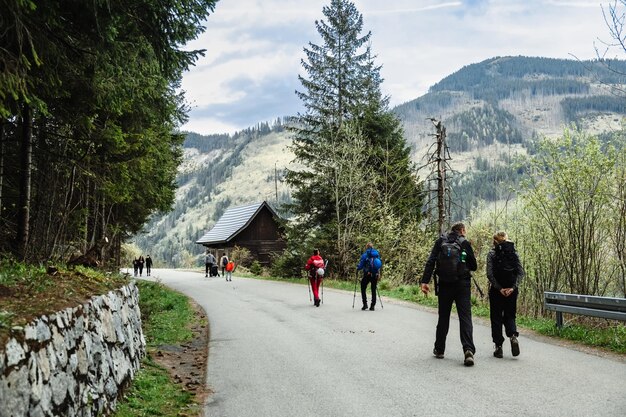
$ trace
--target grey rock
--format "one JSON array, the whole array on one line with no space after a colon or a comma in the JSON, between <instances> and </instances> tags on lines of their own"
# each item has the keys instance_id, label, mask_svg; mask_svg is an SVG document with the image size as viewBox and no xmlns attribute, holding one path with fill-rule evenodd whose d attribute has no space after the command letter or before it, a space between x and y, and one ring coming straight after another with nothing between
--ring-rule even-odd
<instances>
[{"instance_id":1,"label":"grey rock","mask_svg":"<svg viewBox=\"0 0 626 417\"><path fill-rule=\"evenodd\" d=\"M6 359L6 363L7 367L14 366L18 364L26 358L26 353L23 347L15 338L11 338L5 347Z\"/></svg>"},{"instance_id":2,"label":"grey rock","mask_svg":"<svg viewBox=\"0 0 626 417\"><path fill-rule=\"evenodd\" d=\"M120 345L126 343L125 331L123 327L123 324L121 318L122 317L118 314L114 314L116 315L113 315L113 325L115 332L117 341Z\"/></svg>"},{"instance_id":3,"label":"grey rock","mask_svg":"<svg viewBox=\"0 0 626 417\"><path fill-rule=\"evenodd\" d=\"M120 310L122 323L125 325L127 325L129 321L129 316L130 314L128 305L126 304L127 303L123 304Z\"/></svg>"},{"instance_id":4,"label":"grey rock","mask_svg":"<svg viewBox=\"0 0 626 417\"><path fill-rule=\"evenodd\" d=\"M71 403L76 403L78 385L76 379L70 375L69 374L68 379L67 390Z\"/></svg>"},{"instance_id":5,"label":"grey rock","mask_svg":"<svg viewBox=\"0 0 626 417\"><path fill-rule=\"evenodd\" d=\"M129 363L124 355L124 352L116 347L114 347L111 352L111 356L113 361L113 375L118 385L122 384L126 379L129 375Z\"/></svg>"},{"instance_id":6,"label":"grey rock","mask_svg":"<svg viewBox=\"0 0 626 417\"><path fill-rule=\"evenodd\" d=\"M77 316L74 322L73 328L74 328L76 333L78 337L82 337L85 332L85 317L81 315Z\"/></svg>"},{"instance_id":7,"label":"grey rock","mask_svg":"<svg viewBox=\"0 0 626 417\"><path fill-rule=\"evenodd\" d=\"M38 405L42 407L42 409L48 413L49 416L52 413L48 412L52 409L52 392L51 385L49 384L44 384L42 388L39 404Z\"/></svg>"},{"instance_id":8,"label":"grey rock","mask_svg":"<svg viewBox=\"0 0 626 417\"><path fill-rule=\"evenodd\" d=\"M45 417L46 415L43 408L40 404L35 406L31 406L29 412L28 417Z\"/></svg>"},{"instance_id":9,"label":"grey rock","mask_svg":"<svg viewBox=\"0 0 626 417\"><path fill-rule=\"evenodd\" d=\"M30 400L32 404L38 404L41 400L44 382L42 372L39 366L38 361L38 355L30 355L28 361L28 366L29 380L31 388L30 396Z\"/></svg>"},{"instance_id":10,"label":"grey rock","mask_svg":"<svg viewBox=\"0 0 626 417\"><path fill-rule=\"evenodd\" d=\"M52 392L52 400L54 404L58 406L64 402L66 398L68 389L69 378L65 372L60 371L52 375L50 379L50 385Z\"/></svg>"},{"instance_id":11,"label":"grey rock","mask_svg":"<svg viewBox=\"0 0 626 417\"><path fill-rule=\"evenodd\" d=\"M0 417L19 416L23 416L27 415L29 402L30 390L30 385L28 379L28 370L26 366L21 366L14 369L4 378L0 378L0 397L2 400L0 410Z\"/></svg>"},{"instance_id":12,"label":"grey rock","mask_svg":"<svg viewBox=\"0 0 626 417\"><path fill-rule=\"evenodd\" d=\"M85 340L90 340L86 337L79 345L76 354L77 368L79 375L86 375L89 367L89 363Z\"/></svg>"},{"instance_id":13,"label":"grey rock","mask_svg":"<svg viewBox=\"0 0 626 417\"><path fill-rule=\"evenodd\" d=\"M50 372L51 374L55 372L59 367L58 359L53 344L48 344L47 349L46 347L47 352L47 356L49 360L50 368Z\"/></svg>"},{"instance_id":14,"label":"grey rock","mask_svg":"<svg viewBox=\"0 0 626 417\"><path fill-rule=\"evenodd\" d=\"M36 353L37 357L37 361L42 377L42 381L47 382L48 381L51 373L50 365L50 361L47 349L41 349Z\"/></svg>"},{"instance_id":15,"label":"grey rock","mask_svg":"<svg viewBox=\"0 0 626 417\"><path fill-rule=\"evenodd\" d=\"M56 354L58 366L62 368L66 368L68 358L67 355L67 350L65 341L65 337L59 331L56 327L52 327L52 345L54 346L54 350Z\"/></svg>"},{"instance_id":16,"label":"grey rock","mask_svg":"<svg viewBox=\"0 0 626 417\"><path fill-rule=\"evenodd\" d=\"M42 343L50 340L51 336L51 332L49 327L47 323L40 319L37 320L25 327L25 339L28 341L37 341L38 343Z\"/></svg>"},{"instance_id":17,"label":"grey rock","mask_svg":"<svg viewBox=\"0 0 626 417\"><path fill-rule=\"evenodd\" d=\"M76 352L69 355L68 366L68 370L71 374L75 373L78 367L78 360Z\"/></svg>"},{"instance_id":18,"label":"grey rock","mask_svg":"<svg viewBox=\"0 0 626 417\"><path fill-rule=\"evenodd\" d=\"M104 391L108 398L116 398L118 390L118 387L115 382L113 378L109 378L106 382L105 384Z\"/></svg>"},{"instance_id":19,"label":"grey rock","mask_svg":"<svg viewBox=\"0 0 626 417\"><path fill-rule=\"evenodd\" d=\"M112 313L108 310L102 310L101 318L102 322L101 326L103 335L105 340L110 343L115 343L117 340L116 332L114 327Z\"/></svg>"}]
</instances>

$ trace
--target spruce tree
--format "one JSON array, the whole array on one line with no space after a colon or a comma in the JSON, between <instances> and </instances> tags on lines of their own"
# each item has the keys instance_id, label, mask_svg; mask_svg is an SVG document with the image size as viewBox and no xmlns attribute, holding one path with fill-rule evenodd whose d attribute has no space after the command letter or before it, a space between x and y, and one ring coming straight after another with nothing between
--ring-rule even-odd
<instances>
[{"instance_id":1,"label":"spruce tree","mask_svg":"<svg viewBox=\"0 0 626 417\"><path fill-rule=\"evenodd\" d=\"M352 2L345 0L331 0L330 5L323 8L324 20L314 22L323 44L308 43L302 64L307 76L299 76L304 90L295 92L303 103L305 111L297 116L291 128L295 135L293 148L297 161L304 169L287 171L287 181L294 189L294 203L289 207L299 220L298 230L300 235L314 236L318 242L326 242L326 249L335 252L339 258L348 259L342 251L355 249L366 237L355 234L346 239L344 224L352 224L351 231L359 230L354 224L362 224L363 233L376 233L368 229L367 212L371 219L383 212L396 217L399 224L418 221L422 199L421 186L417 181L410 159L410 151L405 142L400 122L388 109L388 98L382 95L380 67L375 64L370 45L371 32L361 35L363 28L363 18ZM367 198L360 199L360 206L356 211L353 205L343 205L344 198L336 192L347 184L358 183L338 178L337 172L348 172L352 175L366 176L367 180L360 193ZM346 143L360 143L363 160L361 172L343 165L350 163L346 157L340 158L328 153L345 152Z\"/></svg>"}]
</instances>

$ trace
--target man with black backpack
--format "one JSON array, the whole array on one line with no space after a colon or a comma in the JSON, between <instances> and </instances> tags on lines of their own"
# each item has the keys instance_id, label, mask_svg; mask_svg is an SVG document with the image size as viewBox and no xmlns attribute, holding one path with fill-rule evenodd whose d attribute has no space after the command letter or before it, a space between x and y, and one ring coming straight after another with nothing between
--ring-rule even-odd
<instances>
[{"instance_id":1,"label":"man with black backpack","mask_svg":"<svg viewBox=\"0 0 626 417\"><path fill-rule=\"evenodd\" d=\"M460 326L460 337L464 353L464 365L473 367L474 361L475 347L473 341L473 330L471 312L471 271L477 270L477 264L473 250L469 241L465 239L466 230L463 223L457 223L452 226L450 233L440 236L436 241L427 260L421 282L421 291L427 296L430 290L429 285L434 270L435 276L435 293L439 296L438 309L438 322L436 330L436 338L433 353L436 358L443 359L445 350L445 343L449 327L450 315L453 302L456 304Z\"/></svg>"},{"instance_id":2,"label":"man with black backpack","mask_svg":"<svg viewBox=\"0 0 626 417\"><path fill-rule=\"evenodd\" d=\"M487 277L490 283L489 295L490 309L490 317L492 333L492 339L495 345L494 356L498 358L503 358L502 345L504 341L502 330L503 324L506 336L510 338L512 356L518 356L520 352L518 338L519 334L516 328L516 309L519 285L524 276L524 271L513 242L509 241L506 233L501 231L494 234L493 239L494 248L488 253L486 269Z\"/></svg>"},{"instance_id":3,"label":"man with black backpack","mask_svg":"<svg viewBox=\"0 0 626 417\"><path fill-rule=\"evenodd\" d=\"M360 260L357 266L357 271L363 270L363 277L361 281L361 290L363 306L361 310L368 310L367 300L366 291L368 283L371 283L372 301L369 310L374 311L376 302L377 283L380 275L380 270L382 266L382 263L379 252L373 248L373 243L367 243L365 252L361 255Z\"/></svg>"}]
</instances>

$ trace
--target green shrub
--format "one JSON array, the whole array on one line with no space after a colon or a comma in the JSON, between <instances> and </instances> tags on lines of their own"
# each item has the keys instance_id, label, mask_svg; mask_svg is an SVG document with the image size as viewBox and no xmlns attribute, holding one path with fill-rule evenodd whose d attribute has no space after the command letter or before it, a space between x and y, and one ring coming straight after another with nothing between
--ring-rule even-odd
<instances>
[{"instance_id":1,"label":"green shrub","mask_svg":"<svg viewBox=\"0 0 626 417\"><path fill-rule=\"evenodd\" d=\"M250 266L250 268L249 269L251 273L258 276L262 275L263 271L263 269L261 265L258 261L259 260L254 260Z\"/></svg>"}]
</instances>

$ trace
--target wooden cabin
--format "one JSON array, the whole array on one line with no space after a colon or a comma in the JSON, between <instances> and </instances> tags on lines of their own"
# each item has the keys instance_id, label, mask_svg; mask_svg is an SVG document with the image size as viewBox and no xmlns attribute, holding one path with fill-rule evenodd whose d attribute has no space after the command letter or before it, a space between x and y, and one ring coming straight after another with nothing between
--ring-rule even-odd
<instances>
[{"instance_id":1,"label":"wooden cabin","mask_svg":"<svg viewBox=\"0 0 626 417\"><path fill-rule=\"evenodd\" d=\"M271 264L272 257L281 253L285 249L286 244L281 235L281 229L278 215L267 202L261 202L227 209L211 230L195 242L212 250L218 260L223 253L230 255L232 248L236 246L247 248L251 253L254 259L258 260L261 264L266 266Z\"/></svg>"}]
</instances>

